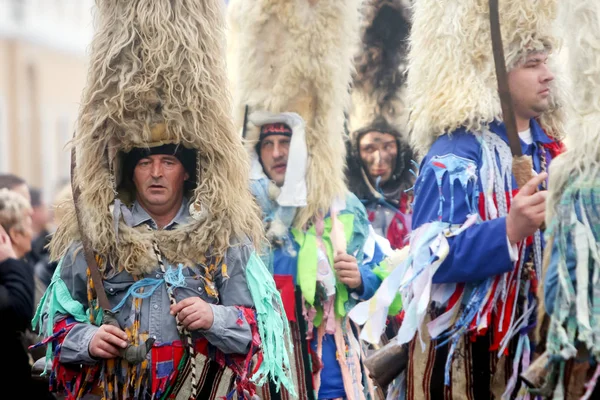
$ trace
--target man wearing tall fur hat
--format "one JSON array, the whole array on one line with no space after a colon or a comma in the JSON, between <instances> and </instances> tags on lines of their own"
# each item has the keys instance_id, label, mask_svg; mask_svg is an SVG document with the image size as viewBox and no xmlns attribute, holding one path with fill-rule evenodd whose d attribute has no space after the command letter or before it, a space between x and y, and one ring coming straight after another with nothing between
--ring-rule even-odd
<instances>
[{"instance_id":1,"label":"man wearing tall fur hat","mask_svg":"<svg viewBox=\"0 0 600 400\"><path fill-rule=\"evenodd\" d=\"M414 4L409 57L407 100L411 107L409 124L414 145L424 155L416 184L412 234L409 255L397 284L403 298L404 318L396 339L400 343L409 343L409 354L403 390L407 399L480 399L523 398L527 392L518 377L521 370L528 366L535 345L530 336L535 320L536 289L541 276L542 242L539 229L545 216L545 191L536 191L545 187L549 162L560 152L561 119L556 82L551 67L553 38L551 33L556 6L554 0L506 0L500 2L500 19L509 84L519 136L516 140L523 153L531 158L535 176L519 189L512 171L513 159L502 114L492 52L488 0L419 0Z\"/></svg>"},{"instance_id":2,"label":"man wearing tall fur hat","mask_svg":"<svg viewBox=\"0 0 600 400\"><path fill-rule=\"evenodd\" d=\"M410 209L412 200L408 192L413 184L412 162L413 152L407 141L406 110L403 97L405 88L407 39L410 29L409 3L404 0L374 0L365 4L361 48L355 59L356 72L353 80L351 109L348 119L349 134L347 163L349 188L365 205L369 213L369 218L376 232L388 239L394 248L402 248L407 244L410 227Z\"/></svg>"},{"instance_id":3,"label":"man wearing tall fur hat","mask_svg":"<svg viewBox=\"0 0 600 400\"><path fill-rule=\"evenodd\" d=\"M562 6L563 24L567 38L572 79L576 96L573 103L575 114L569 121L567 131L573 138L568 150L554 161L550 169L550 176L548 202L544 284L540 291L540 297L544 300L545 312L540 314L549 316L549 323L543 338L550 363L544 363L542 392L546 398L583 399L600 399L600 386L597 381L600 374L600 315L597 305L600 300L598 277L600 270L600 218L598 206L600 198L600 97L596 86L600 80L600 51L596 45L600 40L600 3L592 0L578 0Z\"/></svg>"},{"instance_id":4,"label":"man wearing tall fur hat","mask_svg":"<svg viewBox=\"0 0 600 400\"><path fill-rule=\"evenodd\" d=\"M209 399L253 396L252 377L259 382L268 375L287 386L289 377L283 330L286 318L277 311L283 307L271 276L254 251L253 243L260 243L262 225L247 185L245 152L232 126L225 78L223 12L220 0L161 0L111 1L97 0L98 28L93 42L91 66L73 145L73 187L74 207L67 212L51 243L53 258L61 260L33 322L43 327L50 365L50 386L57 391L64 391L69 399L89 398L122 399ZM256 353L268 362L259 365L250 363Z\"/></svg>"},{"instance_id":5,"label":"man wearing tall fur hat","mask_svg":"<svg viewBox=\"0 0 600 400\"><path fill-rule=\"evenodd\" d=\"M282 297L294 341L293 367L300 399L369 399L374 397L374 389L363 364L363 356L356 329L348 318L348 310L361 299L368 299L381 282L375 272L390 244L374 234L363 206L347 189L344 180L345 149L343 140L344 112L348 104L353 52L358 36L358 2L345 0L305 1L239 1L229 3L230 39L229 48L239 129L244 131L251 160L252 191L263 212L266 234L271 246L265 257ZM262 397L266 399L290 398L290 393L272 385L263 389Z\"/></svg>"},{"instance_id":6,"label":"man wearing tall fur hat","mask_svg":"<svg viewBox=\"0 0 600 400\"><path fill-rule=\"evenodd\" d=\"M361 30L362 42L359 51L355 57L355 70L351 94L351 106L347 122L349 133L347 140L347 175L349 190L357 196L366 207L371 224L377 234L388 239L393 249L401 249L408 244L411 226L412 188L414 183L413 160L413 151L408 142L407 121L407 108L405 104L406 57L410 24L409 0L371 0L363 5L362 12L363 18ZM401 302L399 297L388 311L386 332L382 339L386 341L395 336L401 320ZM381 277L385 278L386 272Z\"/></svg>"}]
</instances>

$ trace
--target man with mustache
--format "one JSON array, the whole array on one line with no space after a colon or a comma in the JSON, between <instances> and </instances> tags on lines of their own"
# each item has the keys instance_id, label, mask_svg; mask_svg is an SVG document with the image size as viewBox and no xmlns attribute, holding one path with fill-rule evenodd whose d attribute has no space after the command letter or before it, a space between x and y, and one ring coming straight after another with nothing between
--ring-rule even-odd
<instances>
[{"instance_id":1,"label":"man with mustache","mask_svg":"<svg viewBox=\"0 0 600 400\"><path fill-rule=\"evenodd\" d=\"M266 124L261 127L260 141L257 145L258 151L257 153L260 154L260 161L267 176L279 187L283 185L287 168L288 158L292 132L291 128L284 123L277 123L275 124Z\"/></svg>"},{"instance_id":2,"label":"man with mustache","mask_svg":"<svg viewBox=\"0 0 600 400\"><path fill-rule=\"evenodd\" d=\"M282 193L292 193L299 183L293 179L301 175L298 171L303 169L301 159L307 155L298 150L300 141L293 135L303 123L298 114L285 113L268 117L278 121L261 123L253 114L249 118L251 123L256 123L259 128L258 141L254 148L264 177L257 180L256 168L251 177L253 191L263 211L268 236L273 247L267 257L272 267L276 283L281 292L287 314L292 322L292 331L297 324L303 327L299 333L305 339L294 343L305 357L318 357L319 373L314 372L313 382L306 381L302 371L298 370L299 387L310 387L316 382L321 381L315 393L306 393L300 397L325 399L346 397L351 385L347 374L362 370L361 358L351 354L361 349L346 350L349 363L359 369L355 371L349 371L340 357L339 342L346 335L355 335L346 320L338 317L336 296L351 296L348 304L355 304L357 300L367 300L382 282L373 270L385 254L380 246L392 250L382 237L377 245L374 233L368 232L369 227L364 208L353 195L349 194L343 208L317 218L301 231L279 225L284 221L289 222L296 212L295 207L277 206ZM308 305L302 297L302 289L305 285L303 272L309 268L307 257L297 253L306 253L308 239L313 234L317 234L315 253L318 259L316 272L317 286L314 305ZM346 224L345 230L354 225L353 234L347 245L353 250L340 249L333 237L343 231L333 232L333 218ZM366 376L355 375L353 384L359 387L364 385L365 398L369 398L371 388ZM372 254L367 254L366 246L355 248L365 239L372 242ZM277 388L272 384L270 389L265 388L271 398L277 398ZM314 320L321 306L324 319L319 326ZM267 185L268 196L263 196L263 183ZM340 218L330 215L336 211L340 213ZM353 222L347 218L353 213ZM346 239L337 238L342 240L344 247ZM328 259L330 249L332 258ZM301 312L306 307L309 311Z\"/></svg>"}]
</instances>

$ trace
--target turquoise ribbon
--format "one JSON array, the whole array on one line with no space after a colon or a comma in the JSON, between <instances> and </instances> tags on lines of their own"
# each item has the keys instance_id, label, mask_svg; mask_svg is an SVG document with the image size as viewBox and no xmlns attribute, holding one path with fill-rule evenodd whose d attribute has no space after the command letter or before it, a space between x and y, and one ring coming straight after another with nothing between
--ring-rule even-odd
<instances>
[{"instance_id":1,"label":"turquoise ribbon","mask_svg":"<svg viewBox=\"0 0 600 400\"><path fill-rule=\"evenodd\" d=\"M177 287L183 287L186 285L185 278L182 271L183 267L180 263L177 269L170 267L164 274L163 279L145 278L135 282L134 284L130 286L126 294L116 307L112 308L112 312L116 312L121 309L129 297L143 299L151 297L154 293L163 283L167 283L170 291ZM140 291L144 288L151 288L146 291Z\"/></svg>"}]
</instances>

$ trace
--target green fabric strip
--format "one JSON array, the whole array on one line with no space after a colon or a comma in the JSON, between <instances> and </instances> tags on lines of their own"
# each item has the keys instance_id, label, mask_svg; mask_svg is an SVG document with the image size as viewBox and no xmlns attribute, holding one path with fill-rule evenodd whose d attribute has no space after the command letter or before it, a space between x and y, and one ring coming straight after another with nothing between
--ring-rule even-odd
<instances>
[{"instance_id":1,"label":"green fabric strip","mask_svg":"<svg viewBox=\"0 0 600 400\"><path fill-rule=\"evenodd\" d=\"M296 396L293 378L291 374L290 359L288 352L292 352L293 346L288 322L284 309L282 299L271 274L260 258L253 252L250 257L246 267L247 283L255 305L258 327L262 343L263 361L259 369L251 379L260 387L270 378L278 389L282 385L289 391L292 396Z\"/></svg>"},{"instance_id":2,"label":"green fabric strip","mask_svg":"<svg viewBox=\"0 0 600 400\"><path fill-rule=\"evenodd\" d=\"M314 225L305 232L292 228L292 233L299 246L297 265L297 281L304 298L309 305L315 306L317 271L317 237ZM346 199L346 208L339 213L338 218L343 227L347 245L347 253L355 256L360 266L364 257L362 249L369 234L369 220L363 205L355 196L349 195ZM337 316L344 317L353 304L349 304L352 300L349 295L347 287L340 282L336 282L336 297L334 305L334 309ZM332 222L330 217L325 217L324 222L324 230L322 238L330 265L334 266L334 257L331 235ZM321 322L318 314L314 321L314 325L318 327Z\"/></svg>"},{"instance_id":3,"label":"green fabric strip","mask_svg":"<svg viewBox=\"0 0 600 400\"><path fill-rule=\"evenodd\" d=\"M292 233L300 248L299 247L297 262L297 281L304 298L310 305L314 305L316 289L317 263L317 240L313 229L312 234L310 231L305 234L297 229L292 229Z\"/></svg>"},{"instance_id":4,"label":"green fabric strip","mask_svg":"<svg viewBox=\"0 0 600 400\"><path fill-rule=\"evenodd\" d=\"M61 278L62 261L61 259L54 273L50 284L46 290L36 310L32 323L33 328L37 327L44 337L52 336L53 332L53 324L55 317L59 314L72 316L78 322L85 323L89 323L89 316L82 304L72 298L71 294L66 284ZM53 350L51 345L47 345L46 360L52 360L53 356ZM48 317L45 319L46 325L44 334L43 319L44 314ZM43 375L47 372L45 369Z\"/></svg>"},{"instance_id":5,"label":"green fabric strip","mask_svg":"<svg viewBox=\"0 0 600 400\"><path fill-rule=\"evenodd\" d=\"M41 317L45 314L48 316L46 330L46 335L52 336L53 326L52 322L57 314L71 315L76 321L89 323L89 317L82 304L72 298L71 294L65 283L60 277L60 273L62 266L62 259L54 272L51 282L38 305L36 312L32 321L32 326L39 328L41 332L43 322Z\"/></svg>"}]
</instances>

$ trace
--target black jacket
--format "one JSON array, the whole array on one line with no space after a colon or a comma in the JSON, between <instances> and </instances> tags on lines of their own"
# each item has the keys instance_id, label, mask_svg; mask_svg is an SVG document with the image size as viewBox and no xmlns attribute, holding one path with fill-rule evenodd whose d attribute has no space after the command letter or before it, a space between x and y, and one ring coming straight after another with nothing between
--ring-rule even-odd
<instances>
[{"instance_id":1,"label":"black jacket","mask_svg":"<svg viewBox=\"0 0 600 400\"><path fill-rule=\"evenodd\" d=\"M0 387L7 388L21 387L30 388L31 372L27 352L21 341L21 336L30 325L34 310L34 282L32 270L29 265L20 260L8 259L0 264L0 321L2 321L2 329L0 329L0 342L2 346L2 359L6 362L4 371L0 376Z\"/></svg>"}]
</instances>

